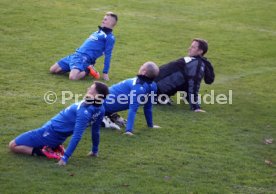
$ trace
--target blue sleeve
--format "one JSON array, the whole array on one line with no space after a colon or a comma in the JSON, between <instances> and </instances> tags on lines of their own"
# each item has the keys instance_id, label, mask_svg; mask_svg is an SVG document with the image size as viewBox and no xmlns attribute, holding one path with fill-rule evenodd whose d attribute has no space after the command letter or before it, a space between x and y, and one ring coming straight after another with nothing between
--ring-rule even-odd
<instances>
[{"instance_id":1,"label":"blue sleeve","mask_svg":"<svg viewBox=\"0 0 276 194\"><path fill-rule=\"evenodd\" d=\"M110 64L112 53L113 48L115 43L115 38L112 34L112 36L108 36L106 41L105 48L105 52L104 50L105 55L104 66L103 73L107 73L109 72Z\"/></svg>"},{"instance_id":2,"label":"blue sleeve","mask_svg":"<svg viewBox=\"0 0 276 194\"><path fill-rule=\"evenodd\" d=\"M153 123L152 110L152 100L154 100L154 96L150 96L148 97L148 101L144 106L144 113L147 123L148 127L153 127ZM153 95L157 93L157 85L154 81L150 86L151 87L151 91L150 95Z\"/></svg>"},{"instance_id":3,"label":"blue sleeve","mask_svg":"<svg viewBox=\"0 0 276 194\"><path fill-rule=\"evenodd\" d=\"M132 132L133 128L136 115L136 113L138 109L139 105L138 105L137 109L135 106L130 107L128 111L127 123L126 127L126 131Z\"/></svg>"},{"instance_id":4,"label":"blue sleeve","mask_svg":"<svg viewBox=\"0 0 276 194\"><path fill-rule=\"evenodd\" d=\"M152 103L150 98L149 97L148 101L144 106L144 113L147 123L148 127L153 127L152 111Z\"/></svg>"},{"instance_id":5,"label":"blue sleeve","mask_svg":"<svg viewBox=\"0 0 276 194\"><path fill-rule=\"evenodd\" d=\"M89 123L89 119L91 116L91 114L87 112L86 108L80 107L79 111L78 109L77 112L76 121L73 134L67 148L65 153L63 157L62 158L66 163L70 157L73 153L82 137L83 134L87 126L88 121Z\"/></svg>"},{"instance_id":6,"label":"blue sleeve","mask_svg":"<svg viewBox=\"0 0 276 194\"><path fill-rule=\"evenodd\" d=\"M103 119L104 115L104 113L103 111L92 125L91 128L91 132L92 148L92 152L94 153L98 153L98 147L100 140L100 129L101 123Z\"/></svg>"},{"instance_id":7,"label":"blue sleeve","mask_svg":"<svg viewBox=\"0 0 276 194\"><path fill-rule=\"evenodd\" d=\"M127 121L126 127L126 131L132 132L134 125L134 123L137 111L140 105L138 101L138 98L139 94L144 94L144 90L142 86L141 88L141 85L137 84L132 89L134 95L131 97L129 107Z\"/></svg>"}]
</instances>

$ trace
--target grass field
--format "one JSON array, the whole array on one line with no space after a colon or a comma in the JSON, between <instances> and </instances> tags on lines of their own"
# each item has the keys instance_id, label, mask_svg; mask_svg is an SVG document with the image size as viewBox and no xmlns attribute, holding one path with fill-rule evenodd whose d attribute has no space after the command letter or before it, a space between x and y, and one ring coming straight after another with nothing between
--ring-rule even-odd
<instances>
[{"instance_id":1,"label":"grass field","mask_svg":"<svg viewBox=\"0 0 276 194\"><path fill-rule=\"evenodd\" d=\"M0 193L159 193L276 193L276 69L275 65L276 57L276 2L272 0L225 0L221 1L211 0L202 1L172 0L117 0L111 1L79 0L45 1L33 0L19 1L0 0L0 11L1 15L0 26L0 92ZM217 94L228 94L229 89L233 91L233 105L201 105L208 112L204 114L190 112L188 105L154 106L154 122L162 127L161 129L147 129L143 114L140 109L135 124L134 137L127 137L118 132L107 129L102 129L99 157L95 159L86 157L91 144L88 129L66 167L59 167L52 161L45 159L12 154L7 148L8 142L21 133L39 126L75 100L61 104L61 91L69 90L77 94L84 94L87 87L93 82L91 78L75 82L68 80L68 76L56 76L49 74L49 67L57 60L73 52L96 29L106 11L113 11L119 14L119 22L114 32L117 40L113 54L109 85L136 75L139 66L150 59L160 65L186 55L191 40L196 37L207 39L209 43L209 52L206 56L214 63L216 75L215 84L208 86L202 83L201 94L209 93L212 89ZM59 98L56 104L50 105L46 104L43 99L44 94L50 90L56 92ZM102 69L103 59L99 59L96 68ZM266 145L263 140L273 138L273 143ZM265 164L265 160L272 161L272 165ZM124 118L128 112L122 112Z\"/></svg>"}]
</instances>

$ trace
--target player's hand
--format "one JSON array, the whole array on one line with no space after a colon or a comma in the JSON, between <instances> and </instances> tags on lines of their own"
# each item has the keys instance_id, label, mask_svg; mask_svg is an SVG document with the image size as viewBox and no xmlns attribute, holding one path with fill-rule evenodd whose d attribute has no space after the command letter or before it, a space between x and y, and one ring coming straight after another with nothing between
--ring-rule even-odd
<instances>
[{"instance_id":1,"label":"player's hand","mask_svg":"<svg viewBox=\"0 0 276 194\"><path fill-rule=\"evenodd\" d=\"M105 81L109 81L109 77L108 74L104 73L103 74L103 78Z\"/></svg>"},{"instance_id":2,"label":"player's hand","mask_svg":"<svg viewBox=\"0 0 276 194\"><path fill-rule=\"evenodd\" d=\"M161 128L161 127L157 125L153 125L152 129L153 128Z\"/></svg>"},{"instance_id":3,"label":"player's hand","mask_svg":"<svg viewBox=\"0 0 276 194\"><path fill-rule=\"evenodd\" d=\"M207 111L200 109L195 109L194 112L201 112L205 113Z\"/></svg>"},{"instance_id":4,"label":"player's hand","mask_svg":"<svg viewBox=\"0 0 276 194\"><path fill-rule=\"evenodd\" d=\"M56 163L60 166L65 166L66 164L66 162L61 159L60 159L58 163Z\"/></svg>"},{"instance_id":5,"label":"player's hand","mask_svg":"<svg viewBox=\"0 0 276 194\"><path fill-rule=\"evenodd\" d=\"M94 157L98 157L98 153L93 153L91 150L87 155L87 156Z\"/></svg>"}]
</instances>

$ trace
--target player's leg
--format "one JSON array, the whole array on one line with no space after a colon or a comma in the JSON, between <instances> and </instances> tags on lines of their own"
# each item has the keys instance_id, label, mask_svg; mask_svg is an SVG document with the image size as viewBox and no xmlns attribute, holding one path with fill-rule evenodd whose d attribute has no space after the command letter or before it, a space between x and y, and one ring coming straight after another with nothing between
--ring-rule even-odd
<instances>
[{"instance_id":1,"label":"player's leg","mask_svg":"<svg viewBox=\"0 0 276 194\"><path fill-rule=\"evenodd\" d=\"M60 158L52 149L52 148L56 148L63 143L66 139L67 138L56 133L51 130L51 126L50 126L46 124L45 125L38 129L26 132L20 135L10 142L9 145L10 150L16 153L38 156L46 156L49 158ZM46 155L43 151L43 148L49 146L50 150L48 148L46 151Z\"/></svg>"},{"instance_id":2,"label":"player's leg","mask_svg":"<svg viewBox=\"0 0 276 194\"><path fill-rule=\"evenodd\" d=\"M68 55L70 56L67 56L63 58L50 67L50 73L57 74L68 72L70 71L70 67L69 64L72 57L72 55Z\"/></svg>"},{"instance_id":3,"label":"player's leg","mask_svg":"<svg viewBox=\"0 0 276 194\"><path fill-rule=\"evenodd\" d=\"M14 152L15 153L30 155L37 156L45 156L45 154L43 153L41 148L36 148L28 146L22 145L17 145L15 141L16 140L12 140L9 144L9 146L10 150Z\"/></svg>"},{"instance_id":4,"label":"player's leg","mask_svg":"<svg viewBox=\"0 0 276 194\"><path fill-rule=\"evenodd\" d=\"M121 130L120 126L119 126L115 123L111 121L111 120L108 116L104 116L103 120L102 121L101 126L105 128L110 128L118 130Z\"/></svg>"},{"instance_id":5,"label":"player's leg","mask_svg":"<svg viewBox=\"0 0 276 194\"><path fill-rule=\"evenodd\" d=\"M58 63L56 63L50 67L50 73L55 74L61 73L62 72L62 68L60 67Z\"/></svg>"},{"instance_id":6,"label":"player's leg","mask_svg":"<svg viewBox=\"0 0 276 194\"><path fill-rule=\"evenodd\" d=\"M108 116L112 122L116 124L121 127L126 127L127 120L122 117L117 113L112 113L114 114L108 115Z\"/></svg>"},{"instance_id":7,"label":"player's leg","mask_svg":"<svg viewBox=\"0 0 276 194\"><path fill-rule=\"evenodd\" d=\"M89 72L89 75L96 79L99 79L100 77L100 73L96 70L94 66L96 64L90 64L87 68Z\"/></svg>"},{"instance_id":8,"label":"player's leg","mask_svg":"<svg viewBox=\"0 0 276 194\"><path fill-rule=\"evenodd\" d=\"M89 72L90 71L86 68L89 66L87 57L83 55L79 54L74 54L73 56L72 54L71 60L69 65L71 70L69 75L69 79L72 80L76 80L83 79Z\"/></svg>"},{"instance_id":9,"label":"player's leg","mask_svg":"<svg viewBox=\"0 0 276 194\"><path fill-rule=\"evenodd\" d=\"M78 69L73 69L70 71L69 78L71 80L77 80L82 79L86 76L86 72L85 71L81 71Z\"/></svg>"},{"instance_id":10,"label":"player's leg","mask_svg":"<svg viewBox=\"0 0 276 194\"><path fill-rule=\"evenodd\" d=\"M31 147L23 145L17 145L15 141L16 140L12 140L9 144L9 146L10 150L14 152L15 153L19 153L23 154L32 155L33 147Z\"/></svg>"},{"instance_id":11,"label":"player's leg","mask_svg":"<svg viewBox=\"0 0 276 194\"><path fill-rule=\"evenodd\" d=\"M9 143L9 149L15 153L17 153L31 155L35 155L44 156L43 152L42 154L41 148L45 145L47 145L42 140L45 129L43 128L39 128L41 129L33 130L29 131L22 134L17 137Z\"/></svg>"}]
</instances>

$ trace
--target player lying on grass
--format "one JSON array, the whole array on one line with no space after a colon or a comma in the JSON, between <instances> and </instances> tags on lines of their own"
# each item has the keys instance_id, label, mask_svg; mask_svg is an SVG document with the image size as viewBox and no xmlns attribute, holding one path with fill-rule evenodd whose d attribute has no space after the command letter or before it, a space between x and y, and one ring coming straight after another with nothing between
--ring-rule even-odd
<instances>
[{"instance_id":1,"label":"player lying on grass","mask_svg":"<svg viewBox=\"0 0 276 194\"><path fill-rule=\"evenodd\" d=\"M98 156L98 149L100 134L100 126L105 113L102 103L108 94L108 87L103 83L99 82L95 82L92 86L88 88L87 92L83 101L73 104L65 109L63 110L40 128L23 133L10 142L9 145L10 150L16 153L31 155L46 156L49 158L54 158L59 160L58 165L65 165L77 146L85 130L90 123L92 124L91 128L92 148L89 155L94 156ZM61 146L66 139L72 135L72 137L63 156L63 150Z\"/></svg>"},{"instance_id":2,"label":"player lying on grass","mask_svg":"<svg viewBox=\"0 0 276 194\"><path fill-rule=\"evenodd\" d=\"M156 93L157 89L156 83L153 81L159 73L159 68L155 63L151 62L145 62L140 68L137 76L133 78L127 79L123 81L113 85L109 89L110 93L104 103L104 106L106 111L106 115L109 116L120 111L128 110L128 114L126 126L126 130L125 134L129 135L133 135L132 131L134 127L134 123L137 111L140 105L144 105L144 113L147 123L148 127L152 128L157 126L153 125L152 112L152 98L148 95Z\"/></svg>"},{"instance_id":3,"label":"player lying on grass","mask_svg":"<svg viewBox=\"0 0 276 194\"><path fill-rule=\"evenodd\" d=\"M214 71L211 63L203 56L207 53L208 49L208 45L206 41L202 39L193 39L188 51L188 56L170 62L164 65L160 66L160 72L155 81L157 83L158 91L158 95L166 94L167 96L171 96L175 95L177 91L186 91L186 98L190 105L191 110L198 112L206 112L201 109L198 100L198 94L202 78L204 77L205 83L210 84L214 81Z\"/></svg>"},{"instance_id":4,"label":"player lying on grass","mask_svg":"<svg viewBox=\"0 0 276 194\"><path fill-rule=\"evenodd\" d=\"M111 12L107 12L102 21L101 26L99 26L99 30L91 34L89 38L72 54L68 56L63 58L50 67L50 73L57 74L62 73L69 72L69 80L78 80L84 78L90 71L90 75L94 76L95 78L99 78L99 74L94 70L93 66L96 62L97 58L98 58L104 54L105 58L103 72L103 80L109 80L108 71L109 73L110 64L112 53L113 48L115 43L115 38L112 31L116 24L118 19L117 15Z\"/></svg>"}]
</instances>

